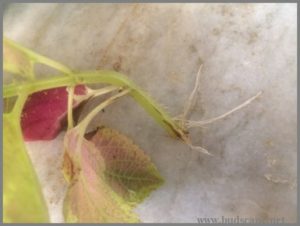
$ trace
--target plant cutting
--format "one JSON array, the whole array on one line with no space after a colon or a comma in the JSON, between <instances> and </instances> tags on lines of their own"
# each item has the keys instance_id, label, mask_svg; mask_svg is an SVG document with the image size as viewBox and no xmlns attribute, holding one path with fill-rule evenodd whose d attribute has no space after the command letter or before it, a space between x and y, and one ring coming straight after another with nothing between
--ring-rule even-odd
<instances>
[{"instance_id":1,"label":"plant cutting","mask_svg":"<svg viewBox=\"0 0 300 226\"><path fill-rule=\"evenodd\" d=\"M14 75L13 81L3 87L4 110L3 117L3 159L4 163L3 172L4 182L3 193L3 214L4 222L49 222L48 212L38 179L34 168L27 154L24 141L45 140L54 139L63 128L63 122L66 121L67 129L64 140L64 149L63 174L69 186L64 202L64 216L66 222L102 223L111 222L139 222L138 216L133 212L133 208L144 200L149 194L163 183L163 179L149 157L127 137L112 129L99 126L96 131L87 133L88 126L97 113L127 95L131 96L134 100L148 112L150 116L172 136L183 141L193 149L206 154L210 154L205 148L193 146L188 136L188 128L203 125L224 118L233 112L247 105L259 96L261 92L231 111L215 118L203 121L190 121L186 119L189 112L193 106L199 82L201 67L198 74L196 84L185 107L182 115L174 118L165 111L147 94L125 76L117 72L104 70L81 72L76 72L58 62L45 57L30 50L4 37L4 58L3 67L5 71ZM93 109L79 122L74 122L73 115L75 108L91 99L103 95L108 95L107 99ZM38 79L34 69L36 64L43 64L59 71L62 75L48 76ZM93 84L101 84L106 85L99 89L89 88Z\"/></svg>"}]
</instances>

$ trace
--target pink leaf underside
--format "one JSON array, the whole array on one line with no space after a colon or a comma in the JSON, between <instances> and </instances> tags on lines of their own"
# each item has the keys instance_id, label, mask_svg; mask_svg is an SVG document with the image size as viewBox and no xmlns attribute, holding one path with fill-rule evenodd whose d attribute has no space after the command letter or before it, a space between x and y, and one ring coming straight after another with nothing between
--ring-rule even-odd
<instances>
[{"instance_id":1,"label":"pink leaf underside","mask_svg":"<svg viewBox=\"0 0 300 226\"><path fill-rule=\"evenodd\" d=\"M23 109L21 120L21 124L23 135L25 141L46 140L51 140L55 138L62 129L62 123L63 119L65 119L67 112L68 93L65 87L61 87L42 91L35 93L31 94L28 98ZM86 95L86 87L83 85L79 85L75 87L74 95ZM73 104L73 109L80 104L74 101Z\"/></svg>"},{"instance_id":2,"label":"pink leaf underside","mask_svg":"<svg viewBox=\"0 0 300 226\"><path fill-rule=\"evenodd\" d=\"M65 143L64 172L70 182L70 186L65 199L64 206L64 214L68 222L73 216L74 222L96 223L113 222L137 222L138 218L132 211L133 207L147 197L150 193L161 185L163 181L156 168L152 163L150 159L140 148L133 144L131 140L116 131L108 128L98 130L94 135L82 140L82 146L78 148L78 132L74 129L69 130L65 137Z\"/></svg>"}]
</instances>

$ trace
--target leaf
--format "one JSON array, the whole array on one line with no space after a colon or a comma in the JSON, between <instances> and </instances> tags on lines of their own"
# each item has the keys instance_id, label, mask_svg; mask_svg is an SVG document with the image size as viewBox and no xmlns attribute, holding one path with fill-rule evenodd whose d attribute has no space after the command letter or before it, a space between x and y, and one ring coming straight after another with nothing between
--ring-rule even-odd
<instances>
[{"instance_id":1,"label":"leaf","mask_svg":"<svg viewBox=\"0 0 300 226\"><path fill-rule=\"evenodd\" d=\"M133 204L141 203L152 191L156 189L162 184L163 180L156 168L152 163L150 158L137 146L128 138L116 131L109 128L102 128L97 131L95 135L90 138L90 140L100 152L105 162L105 170L104 172L106 179L114 190L114 191L123 196L125 200Z\"/></svg>"},{"instance_id":2,"label":"leaf","mask_svg":"<svg viewBox=\"0 0 300 226\"><path fill-rule=\"evenodd\" d=\"M6 223L37 223L48 222L48 216L47 209L39 184L38 180L26 151L23 140L20 127L18 124L19 120L16 119L13 114L3 114L3 163L4 161L3 170L3 221Z\"/></svg>"},{"instance_id":3,"label":"leaf","mask_svg":"<svg viewBox=\"0 0 300 226\"><path fill-rule=\"evenodd\" d=\"M148 157L135 145L126 137L111 129L101 129L94 135L89 134L89 140L80 137L76 127L68 131L65 138L65 149L64 170L66 177L70 180L70 185L64 203L64 214L67 222L100 223L124 223L139 222L138 218L132 211L133 207L149 195L151 191L155 189L161 185L163 181L157 170ZM78 147L78 141L82 139L82 144Z\"/></svg>"},{"instance_id":4,"label":"leaf","mask_svg":"<svg viewBox=\"0 0 300 226\"><path fill-rule=\"evenodd\" d=\"M21 118L21 125L23 133L24 138L26 141L45 140L51 140L55 138L60 131L62 127L62 122L65 117L67 113L68 91L67 93L66 87L60 87L46 90L31 94L28 98L25 104ZM86 92L86 87L83 85L78 85L75 89L75 95L84 95ZM74 101L73 106L74 107L78 106L79 102Z\"/></svg>"},{"instance_id":5,"label":"leaf","mask_svg":"<svg viewBox=\"0 0 300 226\"><path fill-rule=\"evenodd\" d=\"M66 174L70 177L70 186L66 195L64 203L64 214L66 222L82 222L86 223L113 222L137 222L138 220L136 216L132 213L129 205L116 194L112 190L106 182L103 172L105 168L104 160L99 152L91 143L84 139L81 148L77 154L76 142L78 139L77 131L71 131L69 130L66 136L66 148L64 169Z\"/></svg>"}]
</instances>

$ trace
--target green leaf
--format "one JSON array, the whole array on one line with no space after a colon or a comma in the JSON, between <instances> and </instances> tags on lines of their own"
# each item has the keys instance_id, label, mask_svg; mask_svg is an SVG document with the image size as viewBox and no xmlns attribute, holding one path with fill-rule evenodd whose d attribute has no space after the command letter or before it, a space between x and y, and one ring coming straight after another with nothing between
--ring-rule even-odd
<instances>
[{"instance_id":1,"label":"green leaf","mask_svg":"<svg viewBox=\"0 0 300 226\"><path fill-rule=\"evenodd\" d=\"M134 206L150 194L150 192L160 186L163 181L156 168L142 150L132 143L129 139L115 131L108 129L100 129L94 136L89 135L90 141L79 137L79 132L76 127L67 132L65 139L65 147L64 172L70 183L69 189L64 202L64 214L67 222L100 223L124 223L139 222L138 217L134 214L132 210Z\"/></svg>"},{"instance_id":2,"label":"green leaf","mask_svg":"<svg viewBox=\"0 0 300 226\"><path fill-rule=\"evenodd\" d=\"M151 192L159 187L163 183L163 179L149 157L137 146L128 138L116 131L109 128L100 128L90 140L100 152L105 162L105 169L104 173L107 180L112 188L127 201L133 204L141 203Z\"/></svg>"},{"instance_id":3,"label":"green leaf","mask_svg":"<svg viewBox=\"0 0 300 226\"><path fill-rule=\"evenodd\" d=\"M48 214L46 205L42 195L38 180L26 150L23 140L19 123L14 114L3 114L3 163L4 161L3 170L3 219L4 223L37 223L48 222Z\"/></svg>"}]
</instances>

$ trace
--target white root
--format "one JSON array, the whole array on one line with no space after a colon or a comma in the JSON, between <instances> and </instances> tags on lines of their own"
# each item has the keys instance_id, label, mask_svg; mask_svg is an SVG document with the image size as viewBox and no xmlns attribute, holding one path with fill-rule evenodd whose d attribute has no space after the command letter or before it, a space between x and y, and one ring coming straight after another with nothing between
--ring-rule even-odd
<instances>
[{"instance_id":1,"label":"white root","mask_svg":"<svg viewBox=\"0 0 300 226\"><path fill-rule=\"evenodd\" d=\"M200 146L196 146L191 144L192 143L187 143L188 145L191 149L207 155L212 156L214 155L212 154L206 149Z\"/></svg>"},{"instance_id":2,"label":"white root","mask_svg":"<svg viewBox=\"0 0 300 226\"><path fill-rule=\"evenodd\" d=\"M221 115L210 119L197 121L186 120L185 124L187 127L188 128L196 127L200 127L204 125L212 123L225 118L230 115L239 110L247 106L248 105L260 96L263 92L261 91L259 91L256 95L250 98L238 106L225 113Z\"/></svg>"},{"instance_id":3,"label":"white root","mask_svg":"<svg viewBox=\"0 0 300 226\"><path fill-rule=\"evenodd\" d=\"M195 85L187 101L185 107L184 105L184 110L182 115L182 119L185 120L186 120L189 115L194 107L195 105L197 94L198 88L199 88L201 72L203 67L203 64L201 64L198 71L196 78Z\"/></svg>"},{"instance_id":4,"label":"white root","mask_svg":"<svg viewBox=\"0 0 300 226\"><path fill-rule=\"evenodd\" d=\"M201 64L198 71L196 78L195 85L184 107L183 114L179 116L172 118L180 124L182 128L187 129L195 127L205 127L203 126L217 121L223 119L237 111L245 107L260 96L262 93L262 91L259 92L254 96L250 98L238 106L223 114L219 116L210 119L197 121L187 120L187 118L190 113L194 107L198 89L199 88L201 72L203 67L203 64ZM204 148L200 146L196 146L192 145L190 141L185 141L192 150L195 150L208 155L212 155L209 151Z\"/></svg>"}]
</instances>

